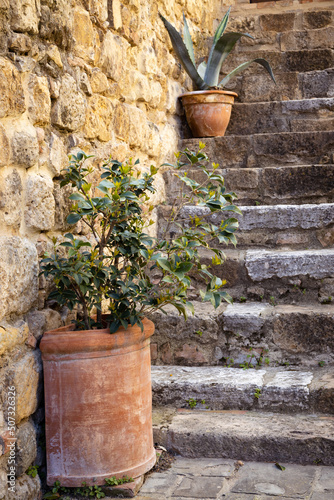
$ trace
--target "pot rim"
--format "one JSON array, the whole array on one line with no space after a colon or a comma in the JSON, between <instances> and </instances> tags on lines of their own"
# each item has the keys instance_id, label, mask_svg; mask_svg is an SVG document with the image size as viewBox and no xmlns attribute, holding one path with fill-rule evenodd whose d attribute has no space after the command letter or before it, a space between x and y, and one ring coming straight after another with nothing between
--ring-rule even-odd
<instances>
[{"instance_id":1,"label":"pot rim","mask_svg":"<svg viewBox=\"0 0 334 500\"><path fill-rule=\"evenodd\" d=\"M213 94L222 94L238 97L238 94L234 92L230 91L220 90L203 90L201 91L193 91L184 93L179 96L179 98L180 98L193 95L203 95L208 94L206 95Z\"/></svg>"},{"instance_id":2,"label":"pot rim","mask_svg":"<svg viewBox=\"0 0 334 500\"><path fill-rule=\"evenodd\" d=\"M115 333L110 334L109 329L85 330L81 330L73 331L73 325L70 325L46 332L44 334L40 344L40 348L44 359L51 355L70 355L76 353L95 353L103 351L116 351L130 349L134 346L139 345L147 340L153 335L155 327L153 322L147 318L142 319L144 328L143 333L137 324L133 326L128 326L127 331L122 326Z\"/></svg>"}]
</instances>

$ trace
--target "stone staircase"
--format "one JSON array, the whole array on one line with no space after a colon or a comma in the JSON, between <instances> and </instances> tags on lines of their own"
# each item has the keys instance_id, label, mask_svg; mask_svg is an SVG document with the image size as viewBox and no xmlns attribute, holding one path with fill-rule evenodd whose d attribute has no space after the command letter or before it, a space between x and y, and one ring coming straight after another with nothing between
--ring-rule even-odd
<instances>
[{"instance_id":1,"label":"stone staircase","mask_svg":"<svg viewBox=\"0 0 334 500\"><path fill-rule=\"evenodd\" d=\"M186 322L171 309L167 315L155 314L156 333L152 341L152 375L155 433L155 440L175 452L188 457L220 457L236 459L334 464L334 146L333 5L314 3L312 7L277 13L257 11L235 16L229 28L249 32L255 36L255 42L243 41L235 54L227 59L226 71L251 58L264 57L272 64L278 86L274 87L265 73L255 65L230 86L239 94L241 102L235 104L227 135L221 138L205 139L206 151L212 160L219 164L228 188L237 193L243 217L239 217L238 246L225 250L226 262L218 273L227 280L226 289L234 299L234 305L223 304L215 311L210 305L197 302L199 282L194 284L191 297L195 304L195 314ZM164 215L180 190L179 181L169 172L165 172L167 205L160 208L159 231L164 229ZM193 205L180 214L179 223L186 224L187 215L200 215L204 209ZM184 139L182 146L197 151L199 139ZM191 175L200 180L201 172L192 171ZM212 221L220 222L213 214Z\"/></svg>"}]
</instances>

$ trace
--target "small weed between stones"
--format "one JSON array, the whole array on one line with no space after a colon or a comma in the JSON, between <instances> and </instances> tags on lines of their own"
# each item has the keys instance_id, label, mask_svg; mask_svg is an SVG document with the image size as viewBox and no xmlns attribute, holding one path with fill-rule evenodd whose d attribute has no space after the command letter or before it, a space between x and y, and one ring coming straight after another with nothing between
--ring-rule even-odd
<instances>
[{"instance_id":1,"label":"small weed between stones","mask_svg":"<svg viewBox=\"0 0 334 500\"><path fill-rule=\"evenodd\" d=\"M48 500L53 500L60 499L65 500L70 497L64 496L69 494L73 495L77 498L82 497L89 498L93 498L100 499L105 498L105 494L102 490L101 486L89 486L84 482L82 483L82 487L72 488L66 487L62 487L60 482L56 481L53 486L51 491L47 492L43 497L43 499ZM116 479L115 477L107 478L105 480L107 486L117 486L126 483L133 482L133 479L126 476L122 477L124 478Z\"/></svg>"},{"instance_id":2,"label":"small weed between stones","mask_svg":"<svg viewBox=\"0 0 334 500\"><path fill-rule=\"evenodd\" d=\"M34 478L37 476L38 472L39 465L32 465L27 469L26 474Z\"/></svg>"},{"instance_id":3,"label":"small weed between stones","mask_svg":"<svg viewBox=\"0 0 334 500\"><path fill-rule=\"evenodd\" d=\"M260 398L262 394L261 395L261 390L260 388L256 388L255 391L254 396L257 400L258 399Z\"/></svg>"}]
</instances>

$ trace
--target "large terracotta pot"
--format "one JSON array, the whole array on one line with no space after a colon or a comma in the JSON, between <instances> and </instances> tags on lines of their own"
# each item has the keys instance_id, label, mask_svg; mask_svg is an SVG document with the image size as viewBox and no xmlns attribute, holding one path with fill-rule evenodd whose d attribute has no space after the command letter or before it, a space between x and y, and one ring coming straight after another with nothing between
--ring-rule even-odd
<instances>
[{"instance_id":1,"label":"large terracotta pot","mask_svg":"<svg viewBox=\"0 0 334 500\"><path fill-rule=\"evenodd\" d=\"M229 122L233 103L237 94L233 92L220 90L209 90L207 91L198 91L186 93L180 96L185 112L187 121L194 137L211 137L224 136L227 127Z\"/></svg>"},{"instance_id":2,"label":"large terracotta pot","mask_svg":"<svg viewBox=\"0 0 334 500\"><path fill-rule=\"evenodd\" d=\"M154 325L149 319L144 319L144 332L136 325L125 330L121 328L113 335L107 330L72 331L73 327L64 327L45 333L41 342L41 347L44 371L47 462L47 483L52 486L57 479L64 486L81 486L84 481L89 485L105 485L104 479L114 476L118 478L126 475L134 478L146 472L155 464L156 454L153 447L152 424L152 408L150 358L150 337L154 332Z\"/></svg>"}]
</instances>

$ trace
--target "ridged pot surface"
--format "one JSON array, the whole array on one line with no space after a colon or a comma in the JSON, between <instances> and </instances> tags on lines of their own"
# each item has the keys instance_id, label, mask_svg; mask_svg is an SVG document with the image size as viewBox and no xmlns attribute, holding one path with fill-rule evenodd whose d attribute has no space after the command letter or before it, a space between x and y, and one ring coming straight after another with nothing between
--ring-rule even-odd
<instances>
[{"instance_id":1,"label":"ridged pot surface","mask_svg":"<svg viewBox=\"0 0 334 500\"><path fill-rule=\"evenodd\" d=\"M233 92L218 90L212 90L210 91L200 91L187 93L180 95L185 112L187 121L194 137L213 137L224 136L227 127L231 116L232 105L237 94Z\"/></svg>"},{"instance_id":2,"label":"ridged pot surface","mask_svg":"<svg viewBox=\"0 0 334 500\"><path fill-rule=\"evenodd\" d=\"M64 327L44 334L41 345L44 373L47 462L47 483L52 486L57 479L64 486L81 486L84 481L89 485L100 485L105 484L104 478L128 476L134 478L148 471L155 464L156 456L153 446L152 423L152 409L150 355L150 337L154 332L154 325L149 319L143 319L144 332L136 325L125 330L121 328L113 335L107 330L72 331L72 327Z\"/></svg>"}]
</instances>

